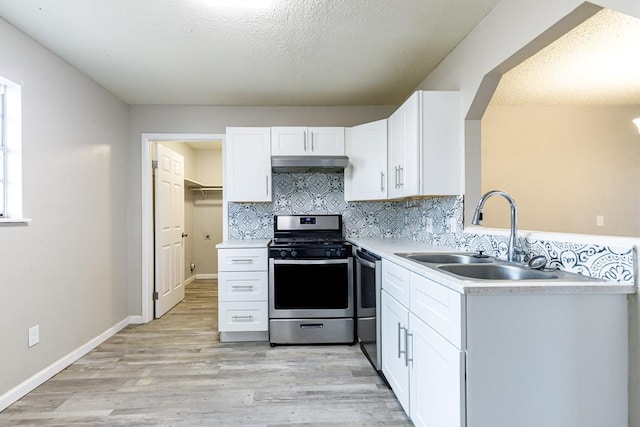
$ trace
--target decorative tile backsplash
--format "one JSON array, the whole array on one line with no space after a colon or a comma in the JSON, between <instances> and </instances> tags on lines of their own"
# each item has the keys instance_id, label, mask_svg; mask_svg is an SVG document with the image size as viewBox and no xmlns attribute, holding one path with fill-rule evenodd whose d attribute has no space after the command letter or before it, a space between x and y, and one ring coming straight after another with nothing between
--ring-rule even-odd
<instances>
[{"instance_id":1,"label":"decorative tile backsplash","mask_svg":"<svg viewBox=\"0 0 640 427\"><path fill-rule=\"evenodd\" d=\"M463 231L463 199L459 196L440 197L405 201L363 202L345 202L343 188L343 174L299 173L273 173L273 203L229 203L229 239L267 239L273 237L273 215L302 214L323 214L342 213L345 235L350 238L367 237L398 237L438 245L473 251L483 250L490 255L505 258L507 250L507 236L481 235ZM619 248L587 244L537 240L528 242L522 239L529 255L544 255L550 260L549 267L619 282L633 283L633 257L632 248Z\"/></svg>"}]
</instances>

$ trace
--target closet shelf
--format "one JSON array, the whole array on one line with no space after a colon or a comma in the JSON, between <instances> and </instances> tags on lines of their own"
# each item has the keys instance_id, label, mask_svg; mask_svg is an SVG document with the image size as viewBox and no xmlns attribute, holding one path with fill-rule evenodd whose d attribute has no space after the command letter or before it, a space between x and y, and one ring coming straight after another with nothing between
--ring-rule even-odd
<instances>
[{"instance_id":1,"label":"closet shelf","mask_svg":"<svg viewBox=\"0 0 640 427\"><path fill-rule=\"evenodd\" d=\"M184 178L185 186L191 191L200 191L204 199L206 199L206 192L210 191L214 191L219 192L223 191L223 187L220 185L206 185L190 179Z\"/></svg>"}]
</instances>

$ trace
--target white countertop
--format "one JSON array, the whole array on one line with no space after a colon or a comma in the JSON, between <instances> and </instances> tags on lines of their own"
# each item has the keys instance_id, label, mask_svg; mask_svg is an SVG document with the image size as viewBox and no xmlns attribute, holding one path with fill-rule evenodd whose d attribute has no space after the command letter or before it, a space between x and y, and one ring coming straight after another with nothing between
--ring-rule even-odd
<instances>
[{"instance_id":1,"label":"white countertop","mask_svg":"<svg viewBox=\"0 0 640 427\"><path fill-rule=\"evenodd\" d=\"M218 243L216 246L217 249L231 249L254 248L266 248L271 239L238 239L236 240L229 240Z\"/></svg>"},{"instance_id":2,"label":"white countertop","mask_svg":"<svg viewBox=\"0 0 640 427\"><path fill-rule=\"evenodd\" d=\"M353 238L348 240L357 246L374 253L392 262L439 283L444 286L462 294L474 295L523 294L588 294L592 293L631 294L636 292L636 288L633 284L605 281L558 281L524 280L515 281L476 279L463 280L438 270L396 255L394 253L413 252L461 252L453 248L449 248L422 243L406 239L390 238Z\"/></svg>"}]
</instances>

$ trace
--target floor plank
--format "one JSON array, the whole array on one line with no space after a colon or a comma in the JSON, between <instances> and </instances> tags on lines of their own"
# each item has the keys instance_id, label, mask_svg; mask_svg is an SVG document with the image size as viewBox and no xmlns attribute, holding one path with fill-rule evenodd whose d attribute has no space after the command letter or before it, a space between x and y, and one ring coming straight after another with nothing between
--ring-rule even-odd
<instances>
[{"instance_id":1,"label":"floor plank","mask_svg":"<svg viewBox=\"0 0 640 427\"><path fill-rule=\"evenodd\" d=\"M272 349L268 343L219 343L217 329L217 283L213 280L198 280L186 287L186 298L162 318L145 325L129 326L66 369L8 408L0 414L0 426L280 426L412 426L393 394L375 373L357 346L279 346Z\"/></svg>"}]
</instances>

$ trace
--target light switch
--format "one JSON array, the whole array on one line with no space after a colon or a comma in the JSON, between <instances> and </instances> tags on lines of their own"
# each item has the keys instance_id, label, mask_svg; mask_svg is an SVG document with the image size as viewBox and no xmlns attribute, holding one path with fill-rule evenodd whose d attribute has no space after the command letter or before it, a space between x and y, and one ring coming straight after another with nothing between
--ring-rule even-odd
<instances>
[{"instance_id":1,"label":"light switch","mask_svg":"<svg viewBox=\"0 0 640 427\"><path fill-rule=\"evenodd\" d=\"M596 218L596 226L599 227L603 227L604 225L604 216L602 215L597 215Z\"/></svg>"}]
</instances>

